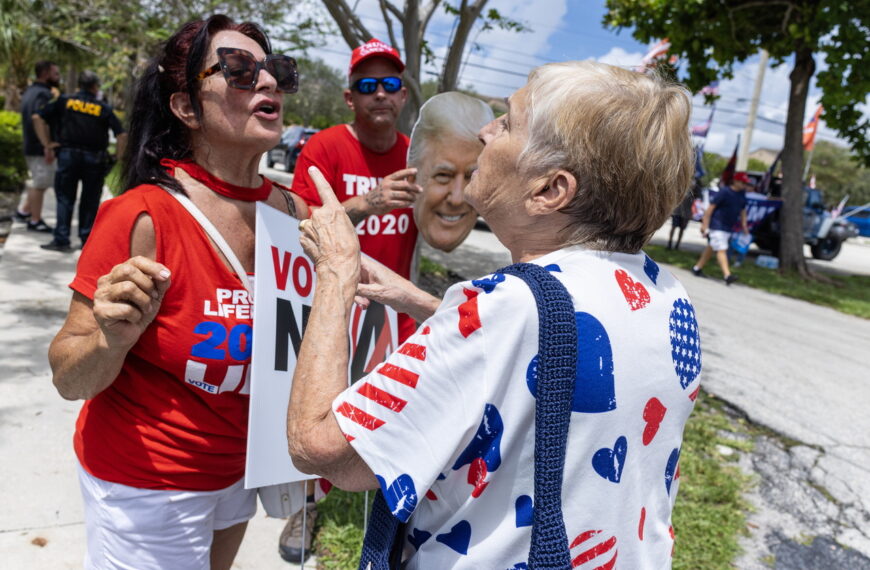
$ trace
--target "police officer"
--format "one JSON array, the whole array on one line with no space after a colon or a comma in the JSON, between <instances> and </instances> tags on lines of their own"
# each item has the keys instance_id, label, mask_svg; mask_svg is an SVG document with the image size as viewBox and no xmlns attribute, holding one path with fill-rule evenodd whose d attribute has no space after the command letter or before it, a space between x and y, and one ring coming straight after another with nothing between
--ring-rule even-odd
<instances>
[{"instance_id":1,"label":"police officer","mask_svg":"<svg viewBox=\"0 0 870 570\"><path fill-rule=\"evenodd\" d=\"M82 192L79 207L79 235L84 246L92 228L99 205L104 180L110 160L107 150L109 140L108 129L112 130L117 138L117 154L122 155L126 140L126 134L111 106L97 96L100 84L98 76L91 71L83 71L78 78L80 91L72 96L63 95L43 108L33 116L35 131L45 148L56 148L57 168L54 187L57 199L57 217L53 241L41 246L43 249L62 252L72 252L70 241L71 221L77 193L78 182L82 182ZM58 141L51 141L51 132L58 133Z\"/></svg>"}]
</instances>

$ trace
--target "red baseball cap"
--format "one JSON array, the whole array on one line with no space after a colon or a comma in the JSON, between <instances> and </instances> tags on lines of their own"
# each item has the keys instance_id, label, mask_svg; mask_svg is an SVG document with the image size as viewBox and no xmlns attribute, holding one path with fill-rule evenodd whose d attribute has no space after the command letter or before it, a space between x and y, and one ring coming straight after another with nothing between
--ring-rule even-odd
<instances>
[{"instance_id":1,"label":"red baseball cap","mask_svg":"<svg viewBox=\"0 0 870 570\"><path fill-rule=\"evenodd\" d=\"M399 55L397 50L375 38L374 38L353 50L348 74L352 74L355 68L364 61L373 57L382 57L387 59L397 66L399 73L403 72L405 66Z\"/></svg>"},{"instance_id":2,"label":"red baseball cap","mask_svg":"<svg viewBox=\"0 0 870 570\"><path fill-rule=\"evenodd\" d=\"M745 184L752 184L752 183L746 172L736 172L733 177L733 180L741 182Z\"/></svg>"}]
</instances>

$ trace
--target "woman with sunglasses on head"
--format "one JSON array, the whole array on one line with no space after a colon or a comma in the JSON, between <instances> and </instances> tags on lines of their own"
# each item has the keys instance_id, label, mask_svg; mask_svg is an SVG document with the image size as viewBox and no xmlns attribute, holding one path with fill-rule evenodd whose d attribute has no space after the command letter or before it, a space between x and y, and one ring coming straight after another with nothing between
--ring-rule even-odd
<instances>
[{"instance_id":1,"label":"woman with sunglasses on head","mask_svg":"<svg viewBox=\"0 0 870 570\"><path fill-rule=\"evenodd\" d=\"M63 398L86 400L78 419L74 438L88 537L85 568L230 568L255 507L256 492L243 487L247 427L252 301L230 258L236 257L248 280L254 274L255 206L259 200L299 218L307 214L305 203L257 173L261 155L276 144L282 131L282 94L297 91L295 60L271 53L269 41L259 26L218 15L182 26L165 44L160 55L151 61L137 85L124 170L127 191L102 205L91 238L78 263L69 315L48 351L56 386ZM232 253L226 256L177 197L185 195L221 234Z\"/></svg>"}]
</instances>

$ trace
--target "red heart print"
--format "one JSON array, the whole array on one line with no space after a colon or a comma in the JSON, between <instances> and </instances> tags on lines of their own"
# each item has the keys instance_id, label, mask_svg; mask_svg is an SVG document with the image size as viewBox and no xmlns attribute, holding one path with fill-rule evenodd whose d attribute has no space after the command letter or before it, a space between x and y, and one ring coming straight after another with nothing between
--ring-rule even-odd
<instances>
[{"instance_id":1,"label":"red heart print","mask_svg":"<svg viewBox=\"0 0 870 570\"><path fill-rule=\"evenodd\" d=\"M642 417L647 422L643 432L643 445L648 445L654 438L668 409L656 398L654 397L649 399L644 409Z\"/></svg>"},{"instance_id":2,"label":"red heart print","mask_svg":"<svg viewBox=\"0 0 870 570\"><path fill-rule=\"evenodd\" d=\"M650 297L649 293L642 283L636 281L631 278L626 271L620 269L615 272L615 277L622 291L624 296L632 311L641 309L650 303Z\"/></svg>"}]
</instances>

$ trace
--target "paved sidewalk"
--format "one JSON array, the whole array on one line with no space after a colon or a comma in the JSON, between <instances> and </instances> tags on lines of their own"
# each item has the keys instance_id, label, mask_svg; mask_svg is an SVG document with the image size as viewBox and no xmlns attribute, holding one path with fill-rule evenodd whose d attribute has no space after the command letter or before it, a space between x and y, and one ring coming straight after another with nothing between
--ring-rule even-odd
<instances>
[{"instance_id":1,"label":"paved sidewalk","mask_svg":"<svg viewBox=\"0 0 870 570\"><path fill-rule=\"evenodd\" d=\"M2 568L38 570L72 569L81 568L85 549L85 532L72 443L73 426L82 402L64 401L53 388L47 357L47 346L65 319L71 295L67 285L71 281L80 251L66 254L39 249L39 245L50 241L51 235L26 231L24 224L16 223L5 245L0 265L0 367L3 371L0 383L0 478L3 482L0 492L0 550L3 554ZM267 518L261 508L251 522L233 568L241 570L292 570L300 567L281 560L277 553L277 542L284 520ZM47 223L54 226L54 195L49 190L44 210ZM315 561L311 558L305 568L315 568Z\"/></svg>"}]
</instances>

